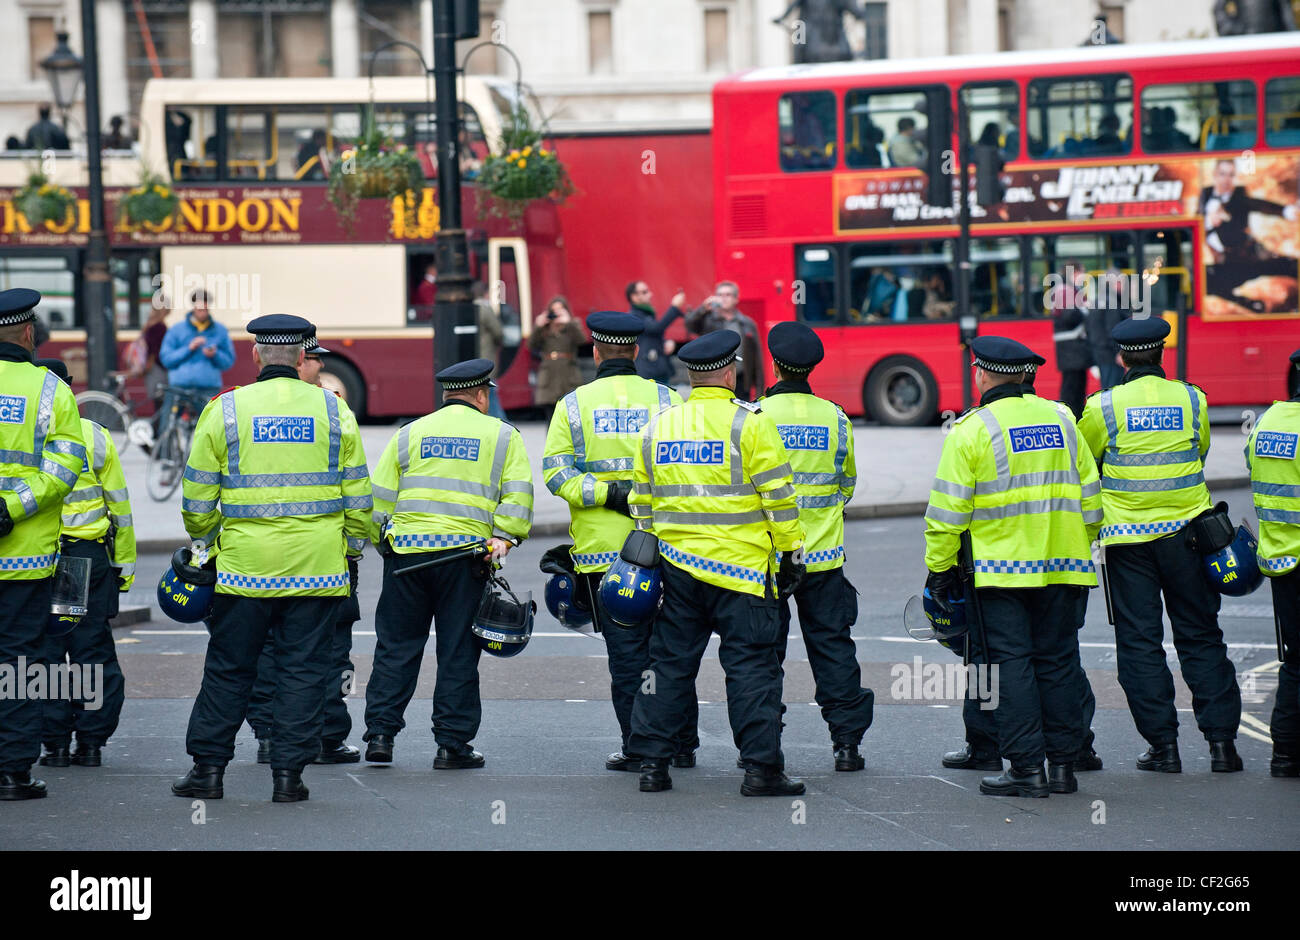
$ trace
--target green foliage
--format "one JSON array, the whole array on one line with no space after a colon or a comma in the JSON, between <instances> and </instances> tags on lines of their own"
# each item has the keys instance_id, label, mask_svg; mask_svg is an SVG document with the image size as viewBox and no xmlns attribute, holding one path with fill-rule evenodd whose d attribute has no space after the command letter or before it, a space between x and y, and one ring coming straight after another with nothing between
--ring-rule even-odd
<instances>
[{"instance_id":1,"label":"green foliage","mask_svg":"<svg viewBox=\"0 0 1300 940\"><path fill-rule=\"evenodd\" d=\"M516 222L520 220L530 201L545 198L554 198L560 202L574 191L571 179L554 151L544 147L542 133L533 127L530 114L520 105L512 110L510 123L503 128L500 143L484 162L477 182L499 202L493 209L501 210Z\"/></svg>"},{"instance_id":2,"label":"green foliage","mask_svg":"<svg viewBox=\"0 0 1300 940\"><path fill-rule=\"evenodd\" d=\"M122 218L128 225L135 226L146 223L155 226L160 226L173 217L179 205L179 199L167 181L162 175L142 167L140 184L129 191L121 201L119 211Z\"/></svg>"},{"instance_id":3,"label":"green foliage","mask_svg":"<svg viewBox=\"0 0 1300 940\"><path fill-rule=\"evenodd\" d=\"M35 171L30 174L26 183L14 197L13 202L32 227L41 226L47 221L61 224L67 222L76 200L73 194L65 188L51 182L47 175L39 171Z\"/></svg>"},{"instance_id":4,"label":"green foliage","mask_svg":"<svg viewBox=\"0 0 1300 940\"><path fill-rule=\"evenodd\" d=\"M424 185L424 175L418 157L403 144L398 144L377 128L372 104L364 109L362 134L353 148L346 149L330 168L327 191L327 197L338 213L346 228L350 231L355 221L357 202L361 199L383 199L389 202L408 193L419 193Z\"/></svg>"}]
</instances>

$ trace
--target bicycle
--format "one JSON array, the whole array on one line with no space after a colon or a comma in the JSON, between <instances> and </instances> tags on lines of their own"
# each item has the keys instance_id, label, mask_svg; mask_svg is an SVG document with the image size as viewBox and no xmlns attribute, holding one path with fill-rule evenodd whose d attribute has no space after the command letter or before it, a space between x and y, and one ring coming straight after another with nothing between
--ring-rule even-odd
<instances>
[{"instance_id":1,"label":"bicycle","mask_svg":"<svg viewBox=\"0 0 1300 940\"><path fill-rule=\"evenodd\" d=\"M75 399L81 416L102 426L111 438L120 457L131 442L143 448L153 443L153 432L150 420L135 416L140 404L126 395L127 373L110 373L110 378L114 384L113 391L87 390L76 395Z\"/></svg>"},{"instance_id":2,"label":"bicycle","mask_svg":"<svg viewBox=\"0 0 1300 940\"><path fill-rule=\"evenodd\" d=\"M172 393L171 413L162 415L166 428L152 447L146 473L146 486L152 499L160 502L167 501L179 485L188 460L194 429L207 400L193 394L190 390L173 387L164 387L163 394Z\"/></svg>"}]
</instances>

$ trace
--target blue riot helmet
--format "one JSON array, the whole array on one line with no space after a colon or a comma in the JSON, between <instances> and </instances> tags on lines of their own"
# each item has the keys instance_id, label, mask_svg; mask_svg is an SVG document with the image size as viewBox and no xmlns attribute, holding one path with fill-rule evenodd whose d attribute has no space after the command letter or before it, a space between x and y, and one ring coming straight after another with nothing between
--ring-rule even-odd
<instances>
[{"instance_id":1,"label":"blue riot helmet","mask_svg":"<svg viewBox=\"0 0 1300 940\"><path fill-rule=\"evenodd\" d=\"M170 618L180 623L197 623L209 615L213 605L217 575L214 559L210 559L202 566L194 566L190 548L180 548L173 554L172 562L160 581L157 594L161 611Z\"/></svg>"},{"instance_id":2,"label":"blue riot helmet","mask_svg":"<svg viewBox=\"0 0 1300 940\"><path fill-rule=\"evenodd\" d=\"M591 634L595 632L590 597L585 585L580 584L571 557L572 545L565 544L553 547L545 553L539 565L542 571L551 575L545 586L544 593L545 604L552 615L565 627L582 633Z\"/></svg>"},{"instance_id":3,"label":"blue riot helmet","mask_svg":"<svg viewBox=\"0 0 1300 940\"><path fill-rule=\"evenodd\" d=\"M481 651L502 658L509 658L519 654L528 645L533 629L536 607L530 592L515 594L503 578L493 576L485 587L483 598L470 627Z\"/></svg>"},{"instance_id":4,"label":"blue riot helmet","mask_svg":"<svg viewBox=\"0 0 1300 940\"><path fill-rule=\"evenodd\" d=\"M657 538L649 532L634 530L628 536L618 558L610 567L601 580L599 591L600 603L611 620L620 626L634 627L652 620L657 612L663 596L662 576L658 569L659 555Z\"/></svg>"},{"instance_id":5,"label":"blue riot helmet","mask_svg":"<svg viewBox=\"0 0 1300 940\"><path fill-rule=\"evenodd\" d=\"M1258 540L1247 525L1243 524L1238 527L1232 542L1226 547L1216 552L1204 556L1205 572L1215 590L1222 594L1237 597L1245 596L1256 590L1263 582L1263 575L1259 568L1257 557Z\"/></svg>"},{"instance_id":6,"label":"blue riot helmet","mask_svg":"<svg viewBox=\"0 0 1300 940\"><path fill-rule=\"evenodd\" d=\"M949 603L950 611L934 600L928 588L920 595L914 596L907 603L904 614L904 625L907 632L913 639L922 640L934 639L946 648L959 654L963 652L963 643L968 630L964 598L950 598Z\"/></svg>"}]
</instances>

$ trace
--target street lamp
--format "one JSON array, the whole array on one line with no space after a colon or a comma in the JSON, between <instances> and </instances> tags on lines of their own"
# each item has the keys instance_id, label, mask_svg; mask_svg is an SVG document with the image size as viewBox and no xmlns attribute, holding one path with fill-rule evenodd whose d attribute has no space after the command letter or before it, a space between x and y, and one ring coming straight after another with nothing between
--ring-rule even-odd
<instances>
[{"instance_id":1,"label":"street lamp","mask_svg":"<svg viewBox=\"0 0 1300 940\"><path fill-rule=\"evenodd\" d=\"M72 51L68 44L69 33L61 31L56 34L56 48L39 63L50 84L56 104L60 110L63 122L63 130L67 131L67 113L75 101L83 75L83 60Z\"/></svg>"}]
</instances>

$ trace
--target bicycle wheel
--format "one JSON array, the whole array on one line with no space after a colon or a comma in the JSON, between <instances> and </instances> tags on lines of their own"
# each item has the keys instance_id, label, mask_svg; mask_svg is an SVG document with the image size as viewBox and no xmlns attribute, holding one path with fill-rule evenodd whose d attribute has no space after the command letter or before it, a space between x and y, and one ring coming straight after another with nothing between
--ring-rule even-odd
<instances>
[{"instance_id":1,"label":"bicycle wheel","mask_svg":"<svg viewBox=\"0 0 1300 940\"><path fill-rule=\"evenodd\" d=\"M181 429L174 423L155 444L150 455L146 476L147 489L152 499L160 502L167 501L179 486L185 466L184 442Z\"/></svg>"},{"instance_id":2,"label":"bicycle wheel","mask_svg":"<svg viewBox=\"0 0 1300 940\"><path fill-rule=\"evenodd\" d=\"M75 396L81 416L102 426L108 433L120 456L130 444L128 428L133 419L130 411L124 403L114 396L98 390L86 390Z\"/></svg>"}]
</instances>

